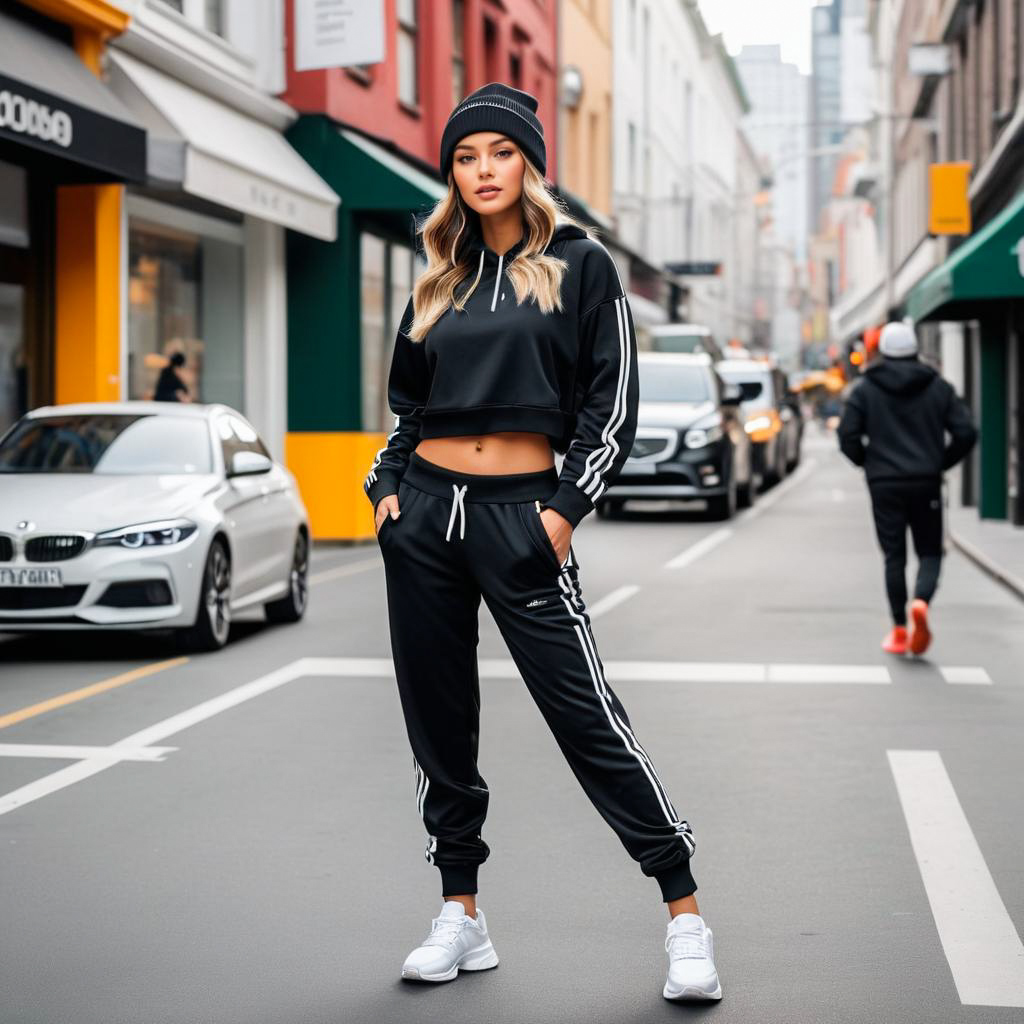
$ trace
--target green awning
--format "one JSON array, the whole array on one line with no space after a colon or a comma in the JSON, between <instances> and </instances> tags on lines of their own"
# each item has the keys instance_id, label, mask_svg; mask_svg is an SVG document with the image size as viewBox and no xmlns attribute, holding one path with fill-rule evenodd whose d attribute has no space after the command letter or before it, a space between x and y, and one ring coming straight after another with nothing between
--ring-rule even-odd
<instances>
[{"instance_id":1,"label":"green awning","mask_svg":"<svg viewBox=\"0 0 1024 1024\"><path fill-rule=\"evenodd\" d=\"M1024 298L1024 192L1021 192L1002 212L964 243L942 264L927 275L911 290L906 300L907 313L916 322L931 319L969 319L981 312L977 307L977 302Z\"/></svg>"}]
</instances>

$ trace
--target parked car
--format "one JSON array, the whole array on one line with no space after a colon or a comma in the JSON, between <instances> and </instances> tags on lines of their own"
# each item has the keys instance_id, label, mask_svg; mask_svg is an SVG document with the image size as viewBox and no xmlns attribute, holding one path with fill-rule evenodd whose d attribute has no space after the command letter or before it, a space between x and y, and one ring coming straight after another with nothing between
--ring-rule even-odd
<instances>
[{"instance_id":1,"label":"parked car","mask_svg":"<svg viewBox=\"0 0 1024 1024\"><path fill-rule=\"evenodd\" d=\"M709 355L714 362L723 358L723 354L710 329L704 325L688 323L673 323L646 328L646 347L649 351L660 352L670 352Z\"/></svg>"},{"instance_id":2,"label":"parked car","mask_svg":"<svg viewBox=\"0 0 1024 1024\"><path fill-rule=\"evenodd\" d=\"M753 503L760 481L753 466L752 449L739 407L740 390L723 383L708 355L642 352L638 353L639 390L638 424L633 446L616 479L597 503L597 513L604 518L618 513L626 499L705 499L712 518L730 519L737 506Z\"/></svg>"},{"instance_id":3,"label":"parked car","mask_svg":"<svg viewBox=\"0 0 1024 1024\"><path fill-rule=\"evenodd\" d=\"M764 361L743 359L726 359L715 366L723 379L738 386L742 393L742 407L745 415L746 429L754 445L755 467L768 484L778 483L799 463L802 443L803 419L797 396L791 391L781 370Z\"/></svg>"},{"instance_id":4,"label":"parked car","mask_svg":"<svg viewBox=\"0 0 1024 1024\"><path fill-rule=\"evenodd\" d=\"M261 604L270 622L295 622L305 614L308 598L309 522L292 473L274 461L254 428L240 413L223 405L127 402L78 404L37 409L18 420L0 440L0 632L57 629L173 629L188 650L216 650L226 643L233 613Z\"/></svg>"}]
</instances>

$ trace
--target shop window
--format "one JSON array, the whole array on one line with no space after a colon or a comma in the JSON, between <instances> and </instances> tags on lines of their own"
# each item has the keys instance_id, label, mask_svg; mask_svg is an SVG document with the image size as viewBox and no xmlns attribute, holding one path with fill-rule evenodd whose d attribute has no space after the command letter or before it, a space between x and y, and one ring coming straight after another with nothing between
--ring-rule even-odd
<instances>
[{"instance_id":1,"label":"shop window","mask_svg":"<svg viewBox=\"0 0 1024 1024\"><path fill-rule=\"evenodd\" d=\"M160 372L179 351L186 359L176 372L186 386L191 402L220 402L244 412L244 316L242 248L240 242L132 219L129 234L129 323L128 386L130 399L152 399Z\"/></svg>"},{"instance_id":2,"label":"shop window","mask_svg":"<svg viewBox=\"0 0 1024 1024\"><path fill-rule=\"evenodd\" d=\"M28 410L30 362L25 334L26 315L26 269L29 240L29 227L26 173L23 168L0 162L0 434Z\"/></svg>"},{"instance_id":3,"label":"shop window","mask_svg":"<svg viewBox=\"0 0 1024 1024\"><path fill-rule=\"evenodd\" d=\"M388 405L387 384L395 337L415 280L425 267L425 261L415 256L409 247L363 231L360 246L361 272L361 369L363 430L390 432L395 418Z\"/></svg>"}]
</instances>

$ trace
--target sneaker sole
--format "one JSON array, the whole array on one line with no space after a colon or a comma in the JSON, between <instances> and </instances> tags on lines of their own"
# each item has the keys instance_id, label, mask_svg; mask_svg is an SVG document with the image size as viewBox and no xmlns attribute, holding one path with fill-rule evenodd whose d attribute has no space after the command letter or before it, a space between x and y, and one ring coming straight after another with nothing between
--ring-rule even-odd
<instances>
[{"instance_id":1,"label":"sneaker sole","mask_svg":"<svg viewBox=\"0 0 1024 1024\"><path fill-rule=\"evenodd\" d=\"M402 980L429 982L433 983L450 981L456 978L460 970L471 971L478 971L490 969L496 967L499 961L491 943L486 946L469 952L447 972L435 975L427 974L416 968L403 968L401 974Z\"/></svg>"},{"instance_id":2,"label":"sneaker sole","mask_svg":"<svg viewBox=\"0 0 1024 1024\"><path fill-rule=\"evenodd\" d=\"M717 1001L723 997L720 982L714 991L710 992L695 986L685 986L678 992L672 992L667 984L663 991L664 998L673 1001L691 1000L706 1001Z\"/></svg>"}]
</instances>

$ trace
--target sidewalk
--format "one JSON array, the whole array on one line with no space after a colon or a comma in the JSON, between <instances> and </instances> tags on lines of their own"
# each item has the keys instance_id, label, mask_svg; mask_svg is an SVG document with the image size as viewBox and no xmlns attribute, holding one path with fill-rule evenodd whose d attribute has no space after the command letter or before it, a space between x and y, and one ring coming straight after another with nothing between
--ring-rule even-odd
<instances>
[{"instance_id":1,"label":"sidewalk","mask_svg":"<svg viewBox=\"0 0 1024 1024\"><path fill-rule=\"evenodd\" d=\"M951 501L948 511L949 533L951 543L981 568L1024 600L1024 528L1016 527L1004 521L981 520L975 507L954 506Z\"/></svg>"}]
</instances>

